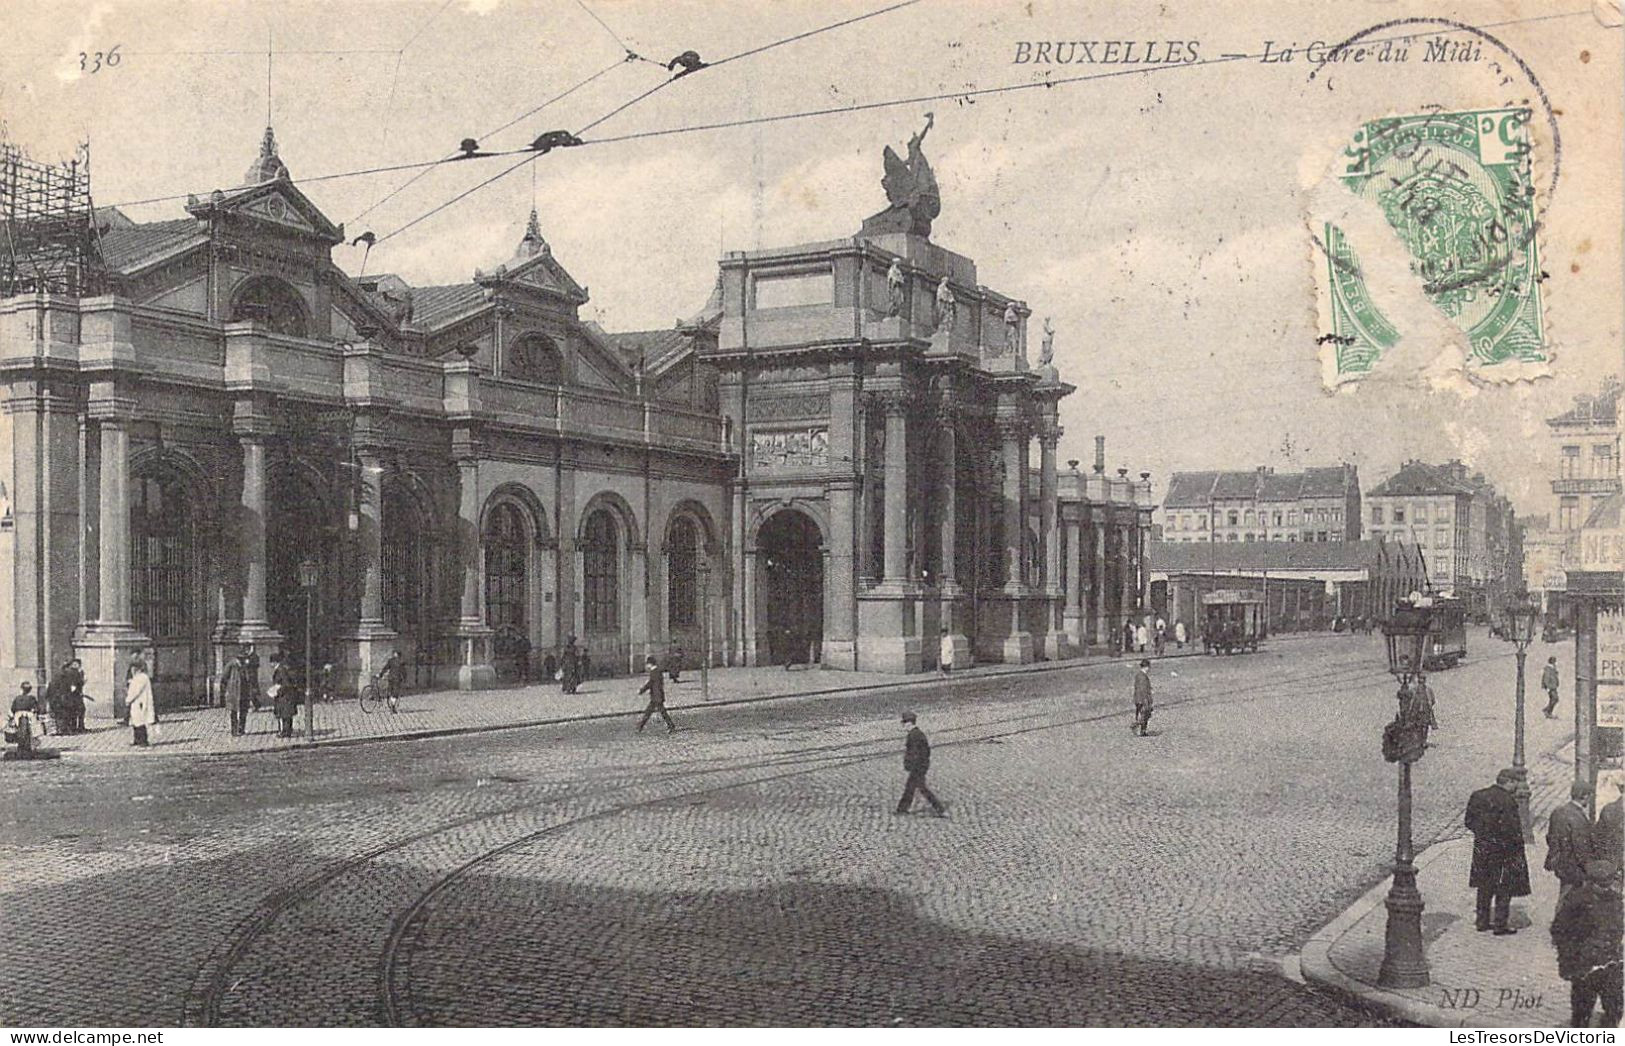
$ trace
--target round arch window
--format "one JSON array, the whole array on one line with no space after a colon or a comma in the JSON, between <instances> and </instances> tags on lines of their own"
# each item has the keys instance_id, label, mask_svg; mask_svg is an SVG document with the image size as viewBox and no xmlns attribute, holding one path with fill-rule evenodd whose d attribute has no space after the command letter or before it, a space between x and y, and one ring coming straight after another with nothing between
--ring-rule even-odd
<instances>
[{"instance_id":1,"label":"round arch window","mask_svg":"<svg viewBox=\"0 0 1625 1046\"><path fill-rule=\"evenodd\" d=\"M303 299L295 289L283 280L267 276L253 277L241 286L234 297L230 315L230 322L249 321L274 333L299 337L308 336L307 314Z\"/></svg>"},{"instance_id":2,"label":"round arch window","mask_svg":"<svg viewBox=\"0 0 1625 1046\"><path fill-rule=\"evenodd\" d=\"M544 334L530 333L515 339L508 348L503 366L504 376L520 380L555 385L560 384L562 379L562 358L556 342Z\"/></svg>"}]
</instances>

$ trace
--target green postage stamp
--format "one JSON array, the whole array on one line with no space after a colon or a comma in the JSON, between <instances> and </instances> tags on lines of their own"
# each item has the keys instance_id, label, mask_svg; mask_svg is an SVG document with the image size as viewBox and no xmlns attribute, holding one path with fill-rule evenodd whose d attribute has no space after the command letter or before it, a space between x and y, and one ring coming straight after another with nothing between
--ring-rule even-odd
<instances>
[{"instance_id":1,"label":"green postage stamp","mask_svg":"<svg viewBox=\"0 0 1625 1046\"><path fill-rule=\"evenodd\" d=\"M1398 307L1372 277L1371 255L1375 250L1402 251L1410 273L1425 299L1466 336L1467 368L1482 378L1516 378L1549 361L1542 315L1537 213L1528 109L1516 108L1385 117L1363 124L1344 153L1335 176L1355 196L1378 209L1391 234L1374 235L1369 227L1358 251L1351 231L1329 221L1324 224L1323 303L1329 306L1330 330L1322 336L1328 381L1339 384L1363 376L1409 332L1391 311Z\"/></svg>"}]
</instances>

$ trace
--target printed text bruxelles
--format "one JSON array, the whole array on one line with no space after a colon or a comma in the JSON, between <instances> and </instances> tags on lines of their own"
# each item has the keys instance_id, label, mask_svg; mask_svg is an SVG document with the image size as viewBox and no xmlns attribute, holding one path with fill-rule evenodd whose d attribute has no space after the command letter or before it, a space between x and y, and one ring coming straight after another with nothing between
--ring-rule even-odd
<instances>
[{"instance_id":1,"label":"printed text bruxelles","mask_svg":"<svg viewBox=\"0 0 1625 1046\"><path fill-rule=\"evenodd\" d=\"M1200 40L1173 41L1167 40L1076 40L1072 41L1017 41L1013 64L1190 64L1199 61Z\"/></svg>"}]
</instances>

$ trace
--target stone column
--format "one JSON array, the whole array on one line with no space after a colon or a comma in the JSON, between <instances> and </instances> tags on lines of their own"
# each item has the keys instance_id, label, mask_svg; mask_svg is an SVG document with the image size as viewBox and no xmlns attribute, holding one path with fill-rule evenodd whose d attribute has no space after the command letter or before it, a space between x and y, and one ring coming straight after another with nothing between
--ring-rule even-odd
<instances>
[{"instance_id":1,"label":"stone column","mask_svg":"<svg viewBox=\"0 0 1625 1046\"><path fill-rule=\"evenodd\" d=\"M907 402L900 394L884 399L885 423L884 471L884 524L883 583L888 589L903 590L910 587L907 565L907 509L908 503Z\"/></svg>"},{"instance_id":2,"label":"stone column","mask_svg":"<svg viewBox=\"0 0 1625 1046\"><path fill-rule=\"evenodd\" d=\"M884 480L884 505L883 581L859 598L858 663L859 670L904 673L922 670L922 642L919 634L918 587L909 573L908 548L908 400L900 390L883 394L878 404L885 413Z\"/></svg>"},{"instance_id":3,"label":"stone column","mask_svg":"<svg viewBox=\"0 0 1625 1046\"><path fill-rule=\"evenodd\" d=\"M125 672L130 658L145 651L150 641L138 632L132 622L129 583L129 437L126 418L121 414L106 414L97 418L97 539L99 604L96 620L87 623L74 637L75 656L81 659L86 678L86 692L99 699L87 704L87 714L97 719L121 718L125 713Z\"/></svg>"},{"instance_id":4,"label":"stone column","mask_svg":"<svg viewBox=\"0 0 1625 1046\"><path fill-rule=\"evenodd\" d=\"M1093 644L1108 650L1111 648L1111 632L1112 624L1106 610L1106 519L1098 512L1093 515L1090 528L1090 594L1088 611Z\"/></svg>"},{"instance_id":5,"label":"stone column","mask_svg":"<svg viewBox=\"0 0 1625 1046\"><path fill-rule=\"evenodd\" d=\"M1069 643L1080 653L1091 643L1085 615L1083 594L1086 581L1082 566L1087 562L1088 551L1084 546L1085 533L1081 520L1073 519L1065 523L1067 539L1066 543L1064 588L1065 592L1064 629Z\"/></svg>"},{"instance_id":6,"label":"stone column","mask_svg":"<svg viewBox=\"0 0 1625 1046\"><path fill-rule=\"evenodd\" d=\"M937 410L939 472L937 482L939 517L939 546L941 559L939 575L940 617L942 635L939 639L939 660L952 669L968 668L973 660L963 604L964 590L957 577L957 520L959 505L957 486L957 408L951 401L944 401Z\"/></svg>"},{"instance_id":7,"label":"stone column","mask_svg":"<svg viewBox=\"0 0 1625 1046\"><path fill-rule=\"evenodd\" d=\"M459 476L458 529L458 550L462 577L459 620L456 633L459 647L457 685L460 690L486 689L495 685L496 679L492 659L492 632L485 619L481 595L482 565L482 548L480 522L481 504L479 446L473 435L460 430L454 438L453 452Z\"/></svg>"},{"instance_id":8,"label":"stone column","mask_svg":"<svg viewBox=\"0 0 1625 1046\"><path fill-rule=\"evenodd\" d=\"M264 434L256 431L240 435L243 476L239 502L240 538L239 549L244 568L244 596L242 617L244 626L262 626L269 629L266 595L266 447Z\"/></svg>"},{"instance_id":9,"label":"stone column","mask_svg":"<svg viewBox=\"0 0 1625 1046\"><path fill-rule=\"evenodd\" d=\"M345 638L343 680L349 687L358 688L374 677L395 646L397 634L388 628L383 616L382 581L383 466L377 450L370 445L357 450L358 478L358 498L357 565L360 583L359 612L355 632Z\"/></svg>"},{"instance_id":10,"label":"stone column","mask_svg":"<svg viewBox=\"0 0 1625 1046\"><path fill-rule=\"evenodd\" d=\"M1022 415L1013 414L998 417L997 425L1003 462L1003 549L999 550L1005 561L1005 585L992 598L996 600L1002 659L1008 663L1027 663L1035 659L1034 641L1025 619L1026 605L1030 592L1027 565L1027 470L1031 432L1027 419Z\"/></svg>"},{"instance_id":11,"label":"stone column","mask_svg":"<svg viewBox=\"0 0 1625 1046\"><path fill-rule=\"evenodd\" d=\"M1048 419L1039 433L1040 453L1040 513L1039 540L1042 544L1042 595L1043 651L1046 659L1057 660L1067 655L1064 633L1057 629L1056 614L1060 600L1062 575L1057 510L1056 447L1062 430Z\"/></svg>"},{"instance_id":12,"label":"stone column","mask_svg":"<svg viewBox=\"0 0 1625 1046\"><path fill-rule=\"evenodd\" d=\"M1140 622L1138 599L1138 540L1132 523L1119 524L1119 569L1121 597L1121 614L1124 620L1132 620L1137 629Z\"/></svg>"}]
</instances>

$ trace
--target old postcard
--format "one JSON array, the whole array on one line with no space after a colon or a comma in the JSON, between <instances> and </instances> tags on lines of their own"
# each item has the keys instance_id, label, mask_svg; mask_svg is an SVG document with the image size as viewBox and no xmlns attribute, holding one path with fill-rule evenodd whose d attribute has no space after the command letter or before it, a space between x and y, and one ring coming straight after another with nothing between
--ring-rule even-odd
<instances>
[{"instance_id":1,"label":"old postcard","mask_svg":"<svg viewBox=\"0 0 1625 1046\"><path fill-rule=\"evenodd\" d=\"M210 1041L225 1028L488 1027L1598 1027L1621 1021L1621 728L1625 723L1621 486L1625 73L1619 0L1357 0L1335 3L1058 0L438 0L10 0L0 42L0 684L7 688L0 839L0 1023L49 1043L112 1027L123 1042Z\"/></svg>"}]
</instances>

